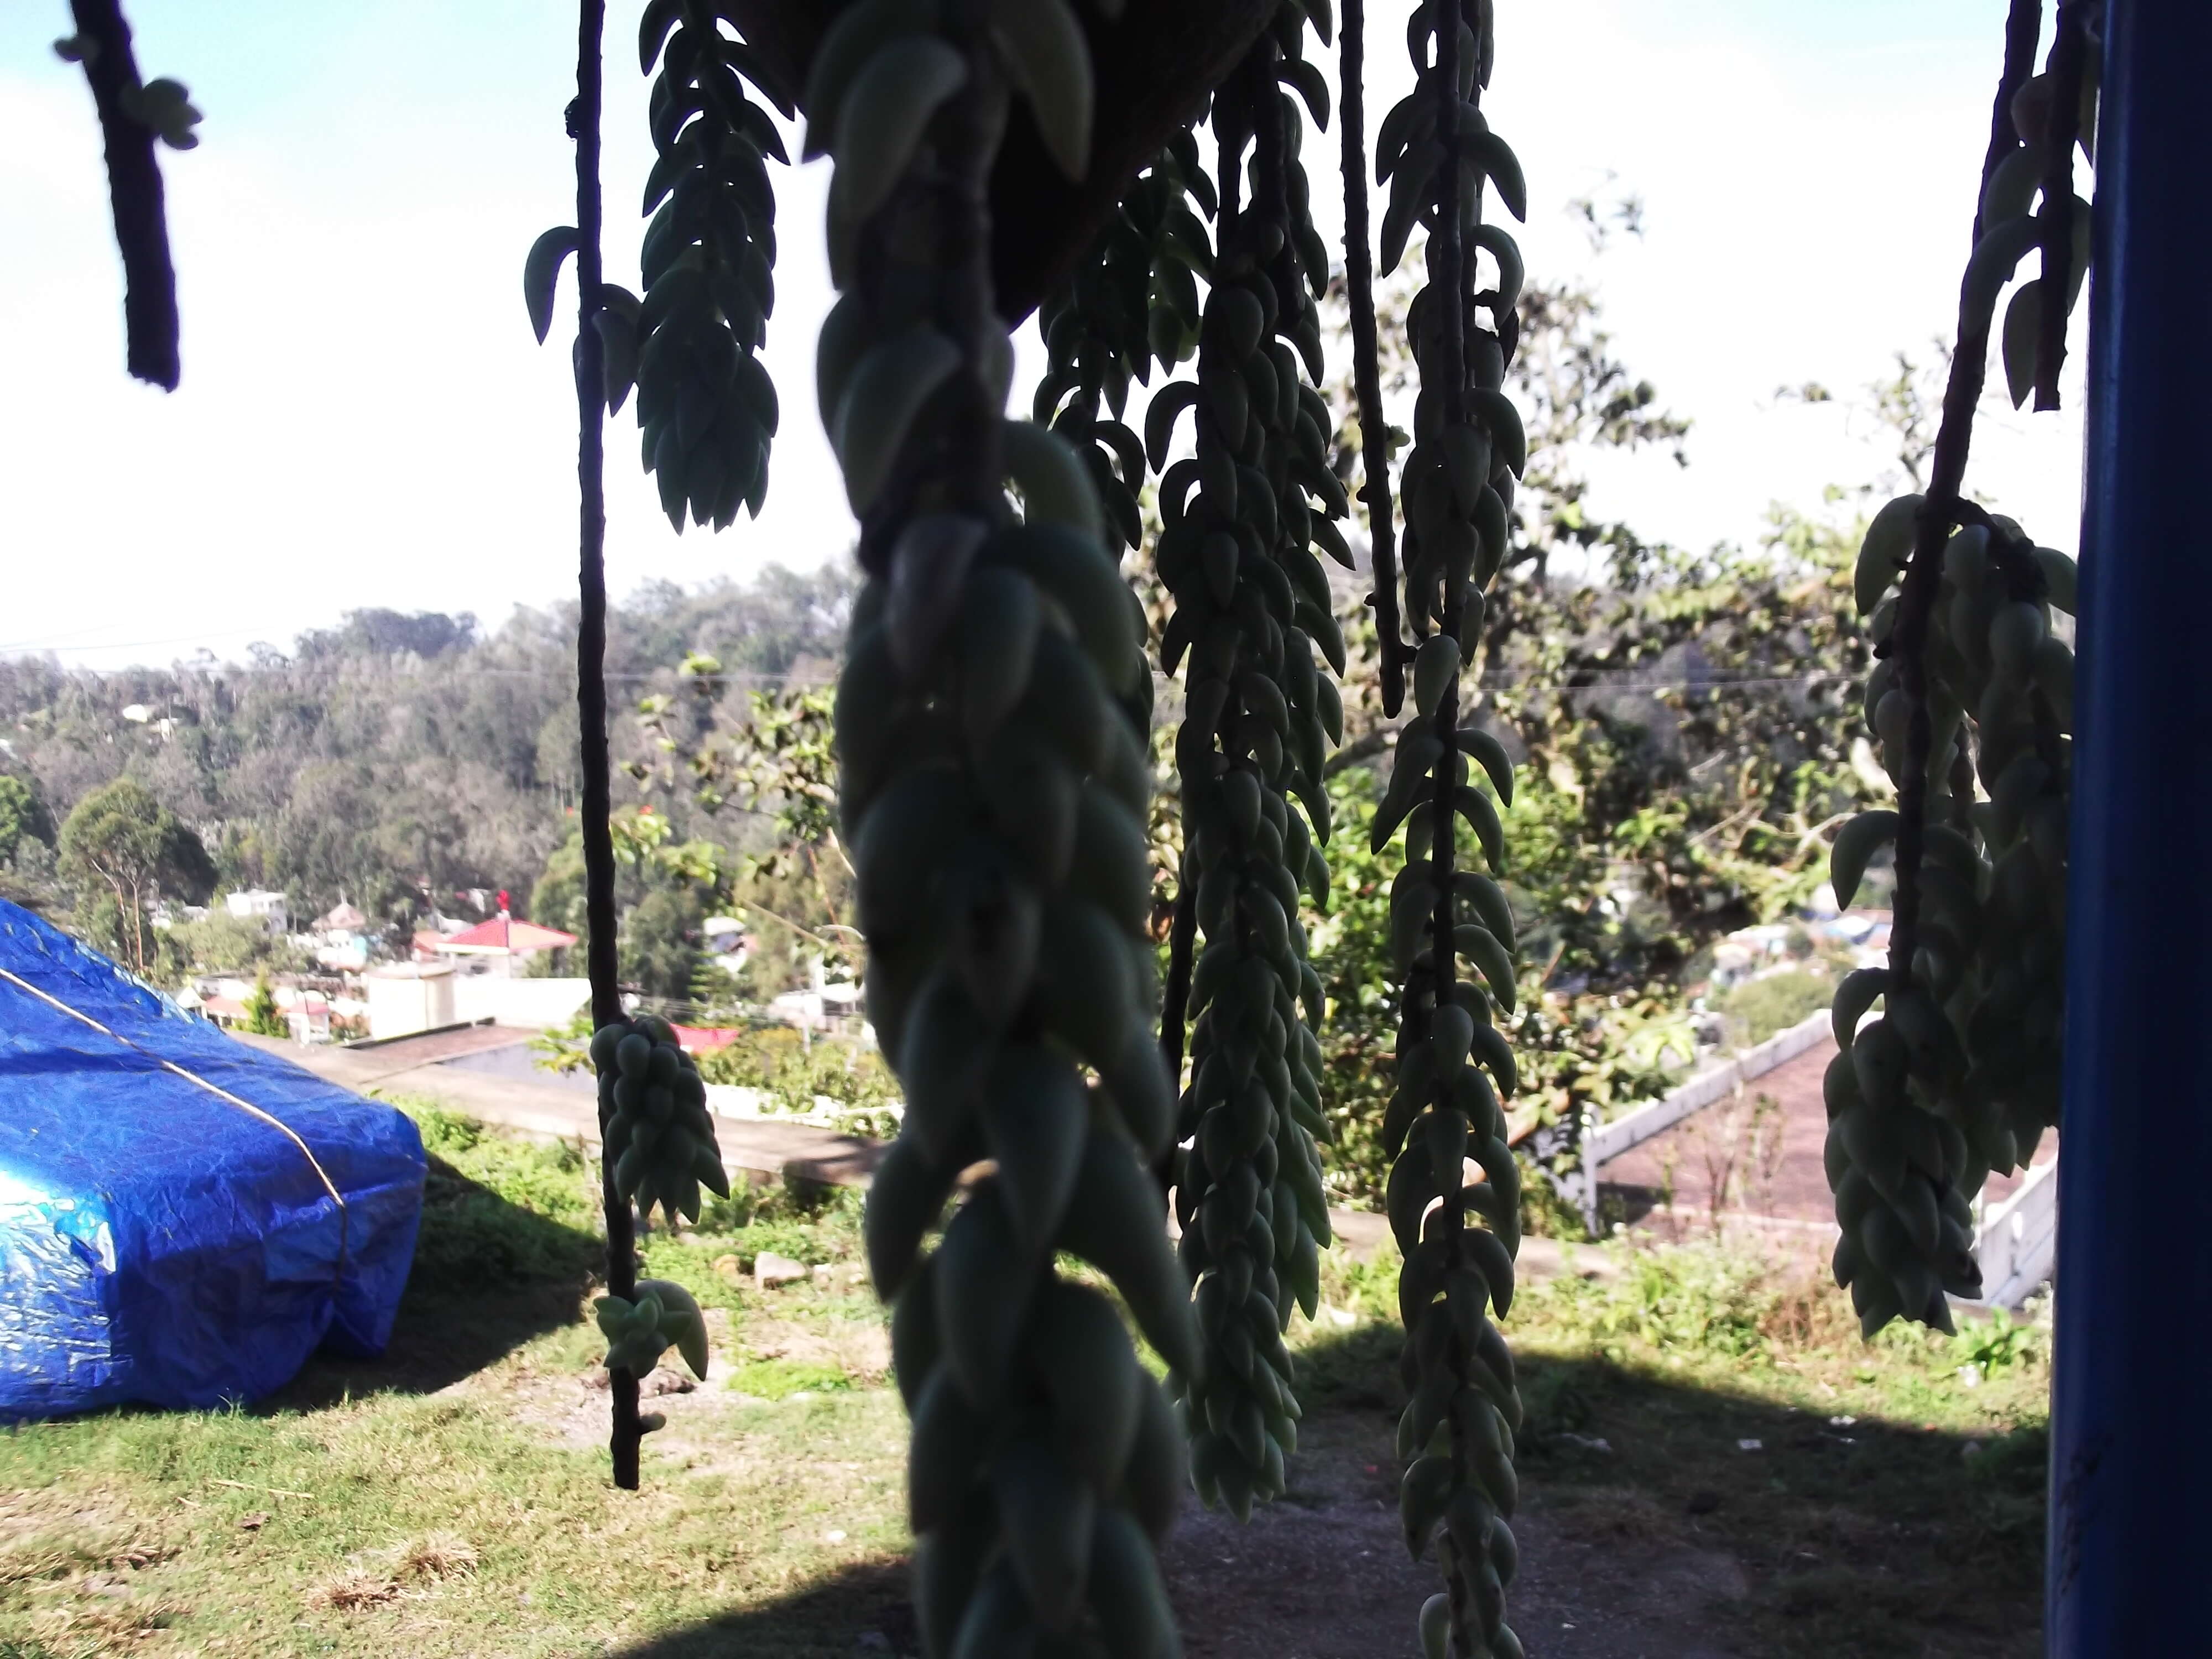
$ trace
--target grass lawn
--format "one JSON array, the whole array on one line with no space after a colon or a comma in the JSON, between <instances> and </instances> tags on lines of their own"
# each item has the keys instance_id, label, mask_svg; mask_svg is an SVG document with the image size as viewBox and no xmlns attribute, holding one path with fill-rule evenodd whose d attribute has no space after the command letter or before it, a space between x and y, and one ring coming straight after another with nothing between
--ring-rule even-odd
<instances>
[{"instance_id":1,"label":"grass lawn","mask_svg":"<svg viewBox=\"0 0 2212 1659\"><path fill-rule=\"evenodd\" d=\"M435 1164L418 1262L392 1352L373 1366L319 1361L281 1396L243 1411L195 1415L129 1412L0 1431L0 1659L75 1659L96 1654L742 1656L759 1659L912 1650L903 1571L902 1413L886 1378L881 1317L858 1272L857 1200L767 1191L717 1206L696 1236L647 1243L648 1272L688 1283L708 1308L716 1352L708 1382L651 1401L669 1425L647 1440L644 1491L621 1494L605 1484L598 1336L588 1320L594 1172L571 1152L523 1146L422 1113ZM1698 1651L1667 1632L1679 1624L1711 1653L2004 1655L2037 1651L2045 1366L2039 1332L1979 1332L1960 1345L1895 1334L1862 1346L1834 1294L1713 1248L1651 1255L1589 1251L1603 1274L1526 1285L1507 1328L1523 1358L1523 1576L1514 1616L1533 1654L1599 1659ZM1334 1265L1320 1324L1299 1328L1310 1412L1291 1494L1247 1531L1189 1509L1171 1566L1193 1655L1410 1653L1411 1619L1426 1575L1396 1547L1388 1453L1395 1404L1394 1261ZM763 1249L825 1267L811 1280L763 1292L736 1275ZM1321 1563L1294 1576L1346 1631L1279 1604L1306 1539Z\"/></svg>"}]
</instances>

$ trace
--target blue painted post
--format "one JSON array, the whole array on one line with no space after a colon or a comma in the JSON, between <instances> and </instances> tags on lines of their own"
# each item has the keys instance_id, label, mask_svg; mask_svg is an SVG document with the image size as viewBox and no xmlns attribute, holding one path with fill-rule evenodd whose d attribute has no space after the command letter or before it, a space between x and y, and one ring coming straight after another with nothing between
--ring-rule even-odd
<instances>
[{"instance_id":1,"label":"blue painted post","mask_svg":"<svg viewBox=\"0 0 2212 1659\"><path fill-rule=\"evenodd\" d=\"M2212 526L2203 506L2212 475L2212 10L2205 0L2112 0L2107 9L2089 338L2088 447L2082 549L2068 985L2069 1014L2046 1606L2047 1652L2055 1659L2212 1653L2212 1206L2204 1183L2212 1175Z\"/></svg>"}]
</instances>

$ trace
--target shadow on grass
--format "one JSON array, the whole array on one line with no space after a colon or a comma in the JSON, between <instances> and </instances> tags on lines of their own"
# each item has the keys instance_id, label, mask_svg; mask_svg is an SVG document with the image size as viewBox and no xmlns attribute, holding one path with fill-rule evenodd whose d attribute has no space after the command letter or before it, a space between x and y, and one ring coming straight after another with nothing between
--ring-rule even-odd
<instances>
[{"instance_id":1,"label":"shadow on grass","mask_svg":"<svg viewBox=\"0 0 2212 1659\"><path fill-rule=\"evenodd\" d=\"M388 1349L374 1361L316 1353L293 1382L258 1405L258 1411L314 1409L373 1392L431 1393L479 1371L538 1336L575 1322L580 1297L603 1261L604 1243L599 1236L512 1203L433 1155L426 1180L422 1221L412 1270Z\"/></svg>"},{"instance_id":2,"label":"shadow on grass","mask_svg":"<svg viewBox=\"0 0 2212 1659\"><path fill-rule=\"evenodd\" d=\"M855 1654L890 1659L920 1654L920 1637L908 1597L909 1577L905 1564L872 1564L847 1569L787 1596L617 1651L619 1659L852 1659Z\"/></svg>"},{"instance_id":3,"label":"shadow on grass","mask_svg":"<svg viewBox=\"0 0 2212 1659\"><path fill-rule=\"evenodd\" d=\"M1982 1440L1927 1425L1836 1416L1598 1358L1529 1356L1517 1373L1526 1417L1516 1452L1524 1502L1547 1525L1602 1553L1686 1546L1726 1553L1740 1565L1750 1592L1712 1608L1712 1632L1728 1650L1771 1656L1928 1654L1968 1659L2039 1651L2047 1433L2039 1424ZM1403 1396L1396 1374L1400 1336L1389 1328L1366 1327L1301 1355L1301 1395L1309 1410L1351 1413L1370 1422L1375 1443L1387 1452Z\"/></svg>"},{"instance_id":4,"label":"shadow on grass","mask_svg":"<svg viewBox=\"0 0 2212 1659\"><path fill-rule=\"evenodd\" d=\"M2027 1428L1972 1450L1969 1437L1906 1423L1832 1420L1755 1395L1599 1359L1537 1357L1521 1366L1523 1571L1512 1595L1517 1626L1541 1637L1547 1659L1589 1659L1623 1653L1855 1659L1907 1654L1954 1659L2006 1659L2039 1650L2045 1437ZM1396 1571L1394 1433L1400 1403L1397 1332L1370 1326L1310 1345L1299 1356L1310 1450L1291 1464L1293 1497L1251 1523L1236 1561L1182 1563L1176 1576L1205 1583L1206 1595L1180 1595L1191 1651L1230 1659L1297 1652L1305 1659L1360 1659L1395 1650L1434 1568ZM623 1659L790 1659L917 1652L903 1565L853 1569L792 1594L623 1650ZM1283 1610L1287 1582L1335 1606L1334 1622ZM1331 1541L1316 1560L1311 1522Z\"/></svg>"}]
</instances>

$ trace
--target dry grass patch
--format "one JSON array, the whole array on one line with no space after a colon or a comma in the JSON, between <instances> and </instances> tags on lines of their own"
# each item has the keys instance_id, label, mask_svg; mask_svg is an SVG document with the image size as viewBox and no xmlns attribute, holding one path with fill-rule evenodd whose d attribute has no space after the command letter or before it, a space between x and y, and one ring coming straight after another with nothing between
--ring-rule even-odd
<instances>
[{"instance_id":1,"label":"dry grass patch","mask_svg":"<svg viewBox=\"0 0 2212 1659\"><path fill-rule=\"evenodd\" d=\"M33 1659L42 1659L47 1654L93 1656L143 1650L142 1644L158 1633L170 1630L190 1613L189 1608L164 1598L127 1598L92 1601L77 1601L34 1612L29 1622L33 1642L18 1649ZM0 1655L11 1652L8 1642L0 1639Z\"/></svg>"},{"instance_id":2,"label":"dry grass patch","mask_svg":"<svg viewBox=\"0 0 2212 1659\"><path fill-rule=\"evenodd\" d=\"M1680 1542L1684 1530L1677 1512L1663 1508L1644 1492L1626 1486L1579 1487L1561 1486L1543 1490L1546 1510L1566 1533L1595 1541L1670 1544Z\"/></svg>"},{"instance_id":3,"label":"dry grass patch","mask_svg":"<svg viewBox=\"0 0 2212 1659\"><path fill-rule=\"evenodd\" d=\"M397 1580L357 1567L351 1567L310 1588L305 1599L309 1607L349 1613L386 1605L397 1600L402 1591Z\"/></svg>"},{"instance_id":4,"label":"dry grass patch","mask_svg":"<svg viewBox=\"0 0 2212 1659\"><path fill-rule=\"evenodd\" d=\"M479 1553L473 1544L453 1533L439 1532L404 1546L399 1552L396 1571L402 1581L439 1581L474 1576L479 1565Z\"/></svg>"}]
</instances>

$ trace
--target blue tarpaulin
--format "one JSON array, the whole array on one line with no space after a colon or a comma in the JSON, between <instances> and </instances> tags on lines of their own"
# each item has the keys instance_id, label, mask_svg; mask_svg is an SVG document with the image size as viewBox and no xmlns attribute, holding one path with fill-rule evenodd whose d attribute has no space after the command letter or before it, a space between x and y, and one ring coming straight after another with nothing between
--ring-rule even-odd
<instances>
[{"instance_id":1,"label":"blue tarpaulin","mask_svg":"<svg viewBox=\"0 0 2212 1659\"><path fill-rule=\"evenodd\" d=\"M28 912L0 901L0 1419L41 1418L131 1402L186 1409L258 1398L288 1382L318 1346L371 1357L386 1344L414 1252L426 1164L418 1133L404 1114L324 1082L284 1060L234 1041Z\"/></svg>"}]
</instances>

